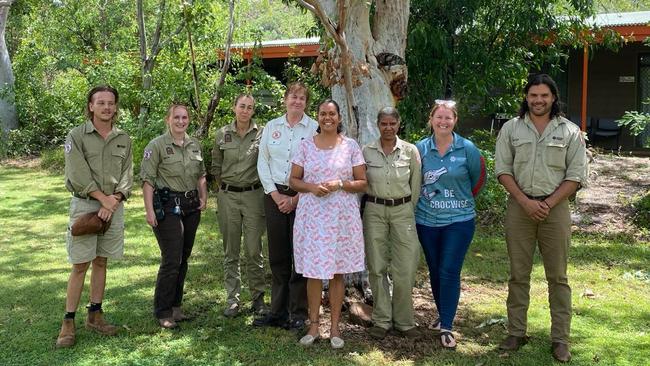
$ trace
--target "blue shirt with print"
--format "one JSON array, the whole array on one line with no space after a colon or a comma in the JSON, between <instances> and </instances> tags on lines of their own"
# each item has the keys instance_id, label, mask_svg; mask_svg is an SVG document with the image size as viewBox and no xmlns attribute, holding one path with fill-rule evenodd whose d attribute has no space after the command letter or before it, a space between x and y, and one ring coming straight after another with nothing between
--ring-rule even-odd
<instances>
[{"instance_id":1,"label":"blue shirt with print","mask_svg":"<svg viewBox=\"0 0 650 366\"><path fill-rule=\"evenodd\" d=\"M421 194L416 206L415 218L417 224L434 227L444 226L454 223L467 221L475 217L475 197L483 186L486 174L484 161L478 149L472 142L453 132L453 142L449 148L442 157L435 146L435 139L431 136L423 139L416 144L422 159L422 183Z\"/></svg>"}]
</instances>

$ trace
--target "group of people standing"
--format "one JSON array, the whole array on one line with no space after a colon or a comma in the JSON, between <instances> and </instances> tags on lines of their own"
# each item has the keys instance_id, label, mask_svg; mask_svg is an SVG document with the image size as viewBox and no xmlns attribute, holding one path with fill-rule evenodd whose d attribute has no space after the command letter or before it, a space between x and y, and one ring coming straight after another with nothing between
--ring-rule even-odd
<instances>
[{"instance_id":1,"label":"group of people standing","mask_svg":"<svg viewBox=\"0 0 650 366\"><path fill-rule=\"evenodd\" d=\"M376 119L380 138L363 147L343 134L339 105L329 98L318 105L316 121L304 113L309 103L309 89L299 81L288 85L284 96L285 114L259 127L254 121L255 99L249 94L238 95L233 105L235 120L217 131L209 170L217 182L217 216L224 247L224 275L227 297L224 315L232 318L241 312L241 288L240 253L243 239L246 274L256 325L308 330L298 343L307 347L319 339L322 280L328 280L331 313L330 345L337 350L345 345L339 327L345 289L343 274L368 270L374 301L370 336L381 340L393 329L402 336L419 337L414 317L412 291L422 247L429 270L432 291L439 317L432 323L443 348L456 348L452 327L459 301L461 268L475 230L475 200L486 180L484 159L472 142L453 132L459 117L455 101L436 100L428 118L432 133L414 145L399 138L400 114L392 107L381 108ZM526 343L526 316L532 255L538 242L547 272L553 320L553 354L558 359L569 357L567 320L570 316L570 291L566 279L566 252L570 235L567 199L584 179L584 144L575 128L557 112L557 87L547 75L527 86L523 115L508 122L500 133L496 153L498 178L510 194L506 232L511 265L508 302L509 336L501 347L513 350ZM96 211L100 219L113 223L105 234L74 236L68 232L68 255L73 268L68 285L66 313L56 346L63 347L74 345L74 317L88 266L92 262L91 297L87 326L104 334L115 334L117 329L103 320L101 309L107 258L120 258L123 250L123 200L128 198L132 184L131 141L114 124L118 95L111 87L98 87L90 91L87 104L89 121L71 131L65 143L67 188L73 193L70 214L71 225L80 213ZM158 241L162 257L154 294L154 314L163 328L175 328L189 317L182 311L183 287L196 231L207 200L206 171L199 142L186 134L191 114L186 106L173 104L166 115L168 130L145 147L141 168L146 218ZM261 237L266 229L272 278L270 309L265 303L264 261ZM559 240L562 254L556 257ZM565 354L556 355L563 344Z\"/></svg>"}]
</instances>

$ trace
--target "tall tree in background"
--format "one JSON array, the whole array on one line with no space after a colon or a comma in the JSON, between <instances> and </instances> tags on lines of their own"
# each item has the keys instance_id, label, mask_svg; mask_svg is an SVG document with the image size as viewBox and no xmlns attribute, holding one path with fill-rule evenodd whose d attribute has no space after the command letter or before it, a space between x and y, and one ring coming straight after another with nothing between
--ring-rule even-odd
<instances>
[{"instance_id":1,"label":"tall tree in background","mask_svg":"<svg viewBox=\"0 0 650 366\"><path fill-rule=\"evenodd\" d=\"M383 0L367 1L345 0L297 0L298 4L311 12L319 19L329 38L334 41L326 55L321 55L314 66L321 75L321 80L325 86L331 87L333 97L341 106L343 119L348 135L356 139L362 144L375 140L379 136L376 124L376 116L381 107L394 106L396 101L404 97L406 91L407 73L405 54L410 0Z\"/></svg>"},{"instance_id":2,"label":"tall tree in background","mask_svg":"<svg viewBox=\"0 0 650 366\"><path fill-rule=\"evenodd\" d=\"M170 40L181 32L184 26L184 21L181 22L173 33L163 38L162 32L167 9L165 0L160 0L157 12L155 29L149 41L146 32L146 27L143 0L137 0L136 9L137 22L140 50L141 65L142 87L143 100L139 110L139 118L140 127L144 128L147 122L150 105L147 93L152 89L153 80L152 72L158 56L160 52Z\"/></svg>"},{"instance_id":3,"label":"tall tree in background","mask_svg":"<svg viewBox=\"0 0 650 366\"><path fill-rule=\"evenodd\" d=\"M543 0L467 0L462 2L451 0L413 0L407 52L411 74L409 81L409 90L415 90L400 107L406 121L417 124L410 131L416 131L426 123L428 111L433 100L440 98L453 98L457 100L464 116L471 115L485 116L496 113L514 113L520 102L520 91L524 84L528 73L532 71L560 72L571 48L591 44L598 47L593 29L585 24L585 18L593 13L593 2L580 0L555 1Z\"/></svg>"},{"instance_id":4,"label":"tall tree in background","mask_svg":"<svg viewBox=\"0 0 650 366\"><path fill-rule=\"evenodd\" d=\"M10 8L14 0L0 0L0 123L2 127L2 132L6 133L10 130L18 127L18 121L16 115L14 85L14 76L12 70L11 63L5 40L5 29Z\"/></svg>"}]
</instances>

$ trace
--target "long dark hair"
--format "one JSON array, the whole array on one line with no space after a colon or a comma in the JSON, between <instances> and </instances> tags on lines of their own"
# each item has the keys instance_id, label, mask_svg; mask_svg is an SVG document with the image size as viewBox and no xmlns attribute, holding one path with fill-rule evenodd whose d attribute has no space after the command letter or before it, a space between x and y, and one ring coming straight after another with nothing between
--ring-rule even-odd
<instances>
[{"instance_id":1,"label":"long dark hair","mask_svg":"<svg viewBox=\"0 0 650 366\"><path fill-rule=\"evenodd\" d=\"M531 87L537 85L544 85L548 86L554 98L551 109L550 114L550 120L558 116L563 116L561 109L561 103L559 99L559 94L557 85L553 79L549 75L545 74L535 74L530 76L527 84L524 89L524 97L521 104L519 112L519 117L524 118L525 114L529 111L529 107L526 98L528 92Z\"/></svg>"},{"instance_id":2,"label":"long dark hair","mask_svg":"<svg viewBox=\"0 0 650 366\"><path fill-rule=\"evenodd\" d=\"M319 113L321 106L328 104L332 104L334 105L336 110L339 117L339 123L337 126L337 133L341 134L342 130L342 123L341 119L340 108L337 102L332 99L327 99L323 100L318 106L317 110ZM319 126L316 131L318 133L322 132L321 131L320 126Z\"/></svg>"}]
</instances>

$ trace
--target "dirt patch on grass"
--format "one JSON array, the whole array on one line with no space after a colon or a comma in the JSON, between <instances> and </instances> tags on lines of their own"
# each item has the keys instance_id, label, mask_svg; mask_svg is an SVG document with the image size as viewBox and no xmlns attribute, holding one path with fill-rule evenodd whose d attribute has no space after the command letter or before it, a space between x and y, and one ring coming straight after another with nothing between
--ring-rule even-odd
<instances>
[{"instance_id":1,"label":"dirt patch on grass","mask_svg":"<svg viewBox=\"0 0 650 366\"><path fill-rule=\"evenodd\" d=\"M12 167L17 168L34 168L39 167L40 163L40 159L36 157L19 157L21 158L1 159L0 164L3 165Z\"/></svg>"},{"instance_id":2,"label":"dirt patch on grass","mask_svg":"<svg viewBox=\"0 0 650 366\"><path fill-rule=\"evenodd\" d=\"M650 190L650 157L624 157L612 155L596 155L590 166L589 186L579 191L572 215L575 230L588 233L615 234L631 234L640 239L647 239L648 233L641 232L632 224L632 217L634 213L631 203L634 199L643 195Z\"/></svg>"}]
</instances>

